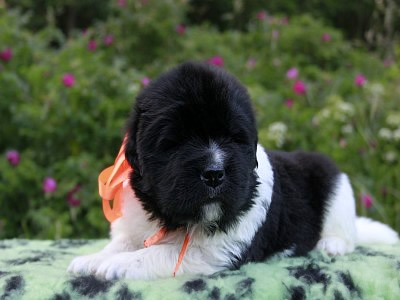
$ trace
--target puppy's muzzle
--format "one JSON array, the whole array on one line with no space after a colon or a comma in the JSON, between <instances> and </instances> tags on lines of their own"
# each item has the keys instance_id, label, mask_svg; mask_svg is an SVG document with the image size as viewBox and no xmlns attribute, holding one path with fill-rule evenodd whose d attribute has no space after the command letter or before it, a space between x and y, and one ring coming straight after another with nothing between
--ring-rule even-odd
<instances>
[{"instance_id":1,"label":"puppy's muzzle","mask_svg":"<svg viewBox=\"0 0 400 300\"><path fill-rule=\"evenodd\" d=\"M208 186L214 188L222 184L225 178L225 173L224 169L216 166L212 167L210 167L204 170L200 177L203 182Z\"/></svg>"}]
</instances>

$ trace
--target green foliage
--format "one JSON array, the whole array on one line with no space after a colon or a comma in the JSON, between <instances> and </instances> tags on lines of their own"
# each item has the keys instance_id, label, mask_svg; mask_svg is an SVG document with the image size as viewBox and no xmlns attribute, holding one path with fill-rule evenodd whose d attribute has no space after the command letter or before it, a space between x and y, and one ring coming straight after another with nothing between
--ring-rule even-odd
<instances>
[{"instance_id":1,"label":"green foliage","mask_svg":"<svg viewBox=\"0 0 400 300\"><path fill-rule=\"evenodd\" d=\"M388 5L387 1L363 0L354 1L340 0L305 0L301 1L295 0L239 0L235 1L227 0L220 0L216 1L208 0L190 0L189 17L190 21L196 24L200 24L206 22L216 25L220 29L225 30L234 28L242 30L246 29L249 21L256 18L257 11L265 11L273 15L278 14L283 14L289 17L296 16L300 14L308 14L342 30L345 34L347 38L352 38L365 39L365 34L372 26L374 16L381 18L384 13L380 11L380 6L387 7ZM399 22L395 21L394 25L398 30ZM396 11L394 15L399 16L400 12ZM383 33L385 29L380 29Z\"/></svg>"},{"instance_id":2,"label":"green foliage","mask_svg":"<svg viewBox=\"0 0 400 300\"><path fill-rule=\"evenodd\" d=\"M30 19L16 10L0 8L0 52L7 48L12 49L13 57L8 61L0 60L0 152L3 157L0 162L0 238L18 237L39 238L82 237L97 237L106 235L108 225L102 214L101 201L97 193L97 176L101 170L111 164L120 146L125 122L145 76L152 78L181 62L191 59L205 61L214 56L222 56L225 68L233 73L246 85L252 98L258 119L260 142L271 149L320 151L331 156L352 179L358 201L360 194L371 194L374 200L371 209L359 204L359 213L384 221L400 230L400 195L399 150L400 146L399 93L400 64L396 63L386 67L374 54L355 48L343 38L343 34L308 15L294 16L287 25L281 17L269 17L262 21L253 19L246 23L247 32L228 30L221 32L211 25L188 26L183 34L176 33L176 26L185 22L188 9L186 1L127 1L127 7L119 8L114 3L108 19L89 28L85 34L77 30L69 38L52 24L32 33L29 29ZM10 148L20 151L21 162L13 167L4 157ZM57 180L57 190L52 193L43 193L43 181L47 176ZM296 94L292 89L296 80L300 80L307 86L305 95ZM67 73L74 75L75 84L68 88L62 79ZM298 79L290 79L285 75L290 68L298 68ZM355 85L355 77L362 73L368 80L361 86ZM88 50L89 41L97 41L97 49ZM111 44L104 44L104 38L110 35L114 38ZM71 192L80 203L71 203Z\"/></svg>"}]
</instances>

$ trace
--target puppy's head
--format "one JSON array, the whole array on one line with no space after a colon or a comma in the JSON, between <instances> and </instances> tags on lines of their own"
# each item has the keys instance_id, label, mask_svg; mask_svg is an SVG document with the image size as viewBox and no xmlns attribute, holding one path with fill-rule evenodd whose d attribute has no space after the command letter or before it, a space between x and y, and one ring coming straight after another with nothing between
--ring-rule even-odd
<instances>
[{"instance_id":1,"label":"puppy's head","mask_svg":"<svg viewBox=\"0 0 400 300\"><path fill-rule=\"evenodd\" d=\"M257 131L250 100L245 88L232 76L220 69L199 63L186 63L162 75L139 94L135 107L127 128L128 140L126 147L126 156L134 171L131 177L131 184L146 211L163 225L170 229L197 224L202 224L212 231L216 229L225 230L237 220L240 215L250 208L256 185L254 170L256 166Z\"/></svg>"}]
</instances>

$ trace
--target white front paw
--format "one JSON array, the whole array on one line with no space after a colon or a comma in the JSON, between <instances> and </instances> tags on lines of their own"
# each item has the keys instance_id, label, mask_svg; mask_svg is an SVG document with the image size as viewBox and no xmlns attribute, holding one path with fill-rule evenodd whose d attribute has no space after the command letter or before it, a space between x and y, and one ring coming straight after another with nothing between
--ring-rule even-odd
<instances>
[{"instance_id":1,"label":"white front paw","mask_svg":"<svg viewBox=\"0 0 400 300\"><path fill-rule=\"evenodd\" d=\"M102 277L108 280L123 278L130 279L143 279L139 271L139 270L142 265L142 259L144 258L138 256L134 253L119 253L108 259L101 264L97 269L96 276Z\"/></svg>"},{"instance_id":2,"label":"white front paw","mask_svg":"<svg viewBox=\"0 0 400 300\"><path fill-rule=\"evenodd\" d=\"M73 259L69 266L67 270L67 272L75 274L92 274L96 272L99 265L106 260L109 256L101 253L97 253L89 255L76 257L77 258Z\"/></svg>"}]
</instances>

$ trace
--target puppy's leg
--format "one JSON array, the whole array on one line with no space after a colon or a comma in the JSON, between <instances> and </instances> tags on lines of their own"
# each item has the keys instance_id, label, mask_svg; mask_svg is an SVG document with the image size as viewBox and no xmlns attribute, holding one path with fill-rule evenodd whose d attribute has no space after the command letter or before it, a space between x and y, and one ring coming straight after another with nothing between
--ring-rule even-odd
<instances>
[{"instance_id":1,"label":"puppy's leg","mask_svg":"<svg viewBox=\"0 0 400 300\"><path fill-rule=\"evenodd\" d=\"M173 272L179 255L181 244L164 244L162 245L155 245L148 248L141 249L134 252L124 252L113 256L101 264L97 271L96 275L110 280L118 278L137 279L144 280L167 277L173 277ZM204 253L198 248L189 246L183 260L182 264L178 270L177 275L186 274L212 274L222 269L222 267L213 266L210 261L204 260Z\"/></svg>"},{"instance_id":2,"label":"puppy's leg","mask_svg":"<svg viewBox=\"0 0 400 300\"><path fill-rule=\"evenodd\" d=\"M125 236L120 235L119 237L113 238L109 244L100 252L88 255L76 257L70 264L67 270L69 273L80 274L91 274L96 272L98 266L103 262L109 258L117 253L124 251L134 250L133 245L129 243L129 239Z\"/></svg>"},{"instance_id":3,"label":"puppy's leg","mask_svg":"<svg viewBox=\"0 0 400 300\"><path fill-rule=\"evenodd\" d=\"M123 216L112 223L111 228L111 242L101 251L94 254L77 257L71 262L68 268L68 272L78 274L91 274L96 272L99 265L117 253L136 250L144 247L143 242L147 238L159 230L157 224L153 222L149 222L145 212L131 189L124 190Z\"/></svg>"},{"instance_id":4,"label":"puppy's leg","mask_svg":"<svg viewBox=\"0 0 400 300\"><path fill-rule=\"evenodd\" d=\"M346 174L340 174L337 181L336 188L327 205L327 209L324 220L321 238L317 245L317 249L324 250L331 255L342 255L354 250L356 235L355 219L356 221L355 203L353 191L348 178Z\"/></svg>"}]
</instances>

